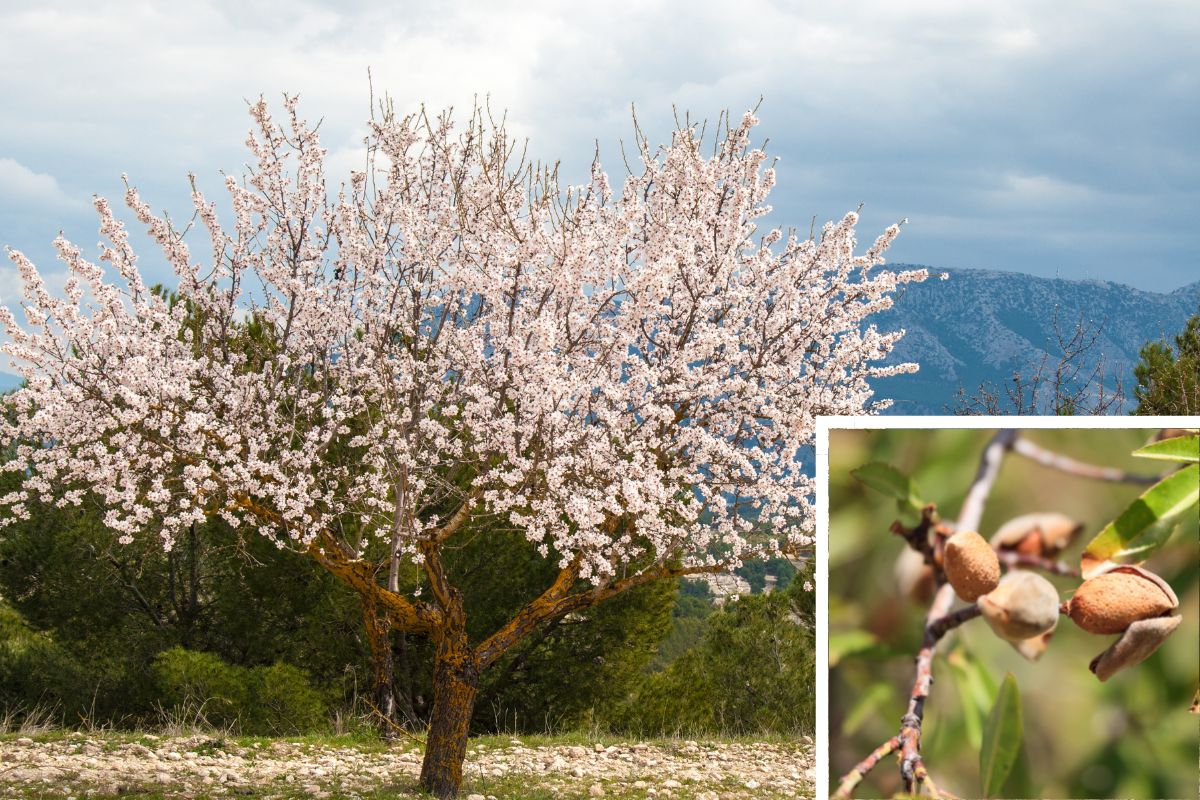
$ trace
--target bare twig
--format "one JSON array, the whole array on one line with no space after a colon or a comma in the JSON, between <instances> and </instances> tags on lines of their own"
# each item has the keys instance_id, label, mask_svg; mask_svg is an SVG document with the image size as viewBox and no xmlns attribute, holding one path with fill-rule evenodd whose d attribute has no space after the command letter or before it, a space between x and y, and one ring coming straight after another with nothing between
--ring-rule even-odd
<instances>
[{"instance_id":1,"label":"bare twig","mask_svg":"<svg viewBox=\"0 0 1200 800\"><path fill-rule=\"evenodd\" d=\"M979 384L976 394L968 395L963 387L958 388L953 413L960 415L1105 415L1120 412L1126 397L1120 376L1113 376L1111 387L1103 353L1095 354L1094 350L1103 332L1103 324L1088 323L1082 312L1073 330L1066 331L1059 320L1059 310L1056 305L1052 320L1053 342L1049 336L1040 359L1013 373L1007 385L1001 386L989 381ZM1061 354L1053 361L1051 353L1054 349Z\"/></svg>"},{"instance_id":2,"label":"bare twig","mask_svg":"<svg viewBox=\"0 0 1200 800\"><path fill-rule=\"evenodd\" d=\"M973 604L952 613L947 613L954 598L953 588L948 583L939 589L929 612L922 647L916 658L916 678L914 682L907 711L901 719L900 737L901 741L900 770L907 792L914 792L918 784L927 778L920 752L920 742L924 703L929 694L933 682L932 665L937 644L946 633L981 614L979 607Z\"/></svg>"},{"instance_id":3,"label":"bare twig","mask_svg":"<svg viewBox=\"0 0 1200 800\"><path fill-rule=\"evenodd\" d=\"M995 434L984 449L975 478L967 493L957 521L957 530L977 530L988 498L996 480L1004 456L1018 440L1017 431L1013 429L1002 429Z\"/></svg>"},{"instance_id":4,"label":"bare twig","mask_svg":"<svg viewBox=\"0 0 1200 800\"><path fill-rule=\"evenodd\" d=\"M1096 480L1150 485L1159 481L1162 476L1136 474L1113 468L1103 467L1082 462L1049 450L1027 439L1018 438L1012 447L1015 452L1044 466L1080 477Z\"/></svg>"},{"instance_id":5,"label":"bare twig","mask_svg":"<svg viewBox=\"0 0 1200 800\"><path fill-rule=\"evenodd\" d=\"M920 753L921 728L924 703L929 694L933 682L932 663L937 644L947 631L979 615L979 608L973 605L952 614L948 613L955 597L953 589L948 583L939 587L927 615L924 640L916 660L916 674L907 710L901 721L900 735L901 741L900 768L906 791L914 793L919 783L928 779ZM1017 439L1017 432L1012 429L1002 429L995 434L984 449L976 475L967 493L957 521L957 530L976 530L982 517L987 500L994 485L1004 458Z\"/></svg>"},{"instance_id":6,"label":"bare twig","mask_svg":"<svg viewBox=\"0 0 1200 800\"><path fill-rule=\"evenodd\" d=\"M878 747L858 764L840 780L839 785L833 796L836 800L848 800L857 786L882 758L898 750L901 742L900 737L897 735L886 741Z\"/></svg>"}]
</instances>

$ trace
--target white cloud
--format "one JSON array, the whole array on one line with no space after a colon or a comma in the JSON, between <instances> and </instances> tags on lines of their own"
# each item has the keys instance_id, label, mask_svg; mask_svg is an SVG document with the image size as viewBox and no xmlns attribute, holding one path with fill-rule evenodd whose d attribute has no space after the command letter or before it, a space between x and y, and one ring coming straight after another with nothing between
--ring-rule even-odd
<instances>
[{"instance_id":1,"label":"white cloud","mask_svg":"<svg viewBox=\"0 0 1200 800\"><path fill-rule=\"evenodd\" d=\"M1130 247L1165 241L1199 201L1200 158L1193 144L1200 68L1188 49L1200 32L1200 18L1187 0L1166 0L1150 5L1020 0L970 4L947 0L830 2L767 0L566 4L542 0L527 2L370 3L365 0L200 0L185 4L126 4L120 15L85 0L45 0L6 11L0 74L22 76L0 86L0 106L15 123L0 128L0 150L18 166L54 164L53 175L15 175L48 196L118 194L124 171L153 205L186 213L186 173L191 169L209 187L220 170L240 173L249 121L242 99L299 91L305 116L324 119L321 132L337 180L361 162L360 143L369 109L367 70L371 69L377 99L388 92L400 112L454 105L465 112L477 98L508 112L510 135L530 138L532 156L562 161L564 178L581 180L597 139L609 173L621 174L618 140L631 137L630 104L653 140L669 137L673 107L710 120L726 107L737 114L764 96L762 133L782 157L776 217L806 227L810 216L833 217L858 204L914 219L900 245L909 253L943 254L937 225L922 229L919 218L955 218L954 230L1004 228L1024 202L1049 206L1087 201L1092 228L1131 230ZM1120 280L1128 255L1085 244L1010 267L1067 271L1063 256ZM39 219L49 219L86 243L94 233L94 218L61 205L40 207ZM31 248L47 238L48 222L20 242L0 203L0 240ZM1179 270L1200 243L1195 227L1187 242L1160 264L1162 275ZM1063 219L1029 214L1021 224L1059 229ZM1007 257L997 250L976 260L990 262Z\"/></svg>"},{"instance_id":2,"label":"white cloud","mask_svg":"<svg viewBox=\"0 0 1200 800\"><path fill-rule=\"evenodd\" d=\"M1007 173L1002 176L999 187L991 194L1001 202L1035 206L1068 203L1086 202L1097 198L1098 193L1094 188L1047 175L1036 174L1030 175Z\"/></svg>"},{"instance_id":3,"label":"white cloud","mask_svg":"<svg viewBox=\"0 0 1200 800\"><path fill-rule=\"evenodd\" d=\"M0 158L0 207L11 209L25 209L34 208L47 211L76 210L83 208L86 204L64 192L54 175L36 172L11 158Z\"/></svg>"}]
</instances>

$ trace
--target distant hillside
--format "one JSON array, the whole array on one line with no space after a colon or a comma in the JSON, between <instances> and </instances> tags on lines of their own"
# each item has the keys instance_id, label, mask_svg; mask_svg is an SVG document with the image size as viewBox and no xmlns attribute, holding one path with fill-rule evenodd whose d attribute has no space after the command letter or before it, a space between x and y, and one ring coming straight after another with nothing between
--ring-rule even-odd
<instances>
[{"instance_id":1,"label":"distant hillside","mask_svg":"<svg viewBox=\"0 0 1200 800\"><path fill-rule=\"evenodd\" d=\"M23 379L19 376L8 373L0 372L0 393L7 392L17 388L21 385Z\"/></svg>"},{"instance_id":2,"label":"distant hillside","mask_svg":"<svg viewBox=\"0 0 1200 800\"><path fill-rule=\"evenodd\" d=\"M892 414L948 414L960 386L972 395L982 381L1007 386L1015 370L1027 375L1048 351L1052 363L1057 360L1055 318L1064 334L1073 331L1081 320L1089 329L1103 328L1091 355L1104 358L1107 374L1121 377L1128 393L1132 386L1132 370L1144 342L1174 336L1200 307L1200 281L1164 295L1106 281L1077 281L1041 278L1020 273L964 269L930 270L950 274L945 282L934 278L922 284L909 285L892 310L875 318L882 329L904 328L907 332L890 361L916 361L922 366L919 374L878 381L878 396L896 399Z\"/></svg>"}]
</instances>

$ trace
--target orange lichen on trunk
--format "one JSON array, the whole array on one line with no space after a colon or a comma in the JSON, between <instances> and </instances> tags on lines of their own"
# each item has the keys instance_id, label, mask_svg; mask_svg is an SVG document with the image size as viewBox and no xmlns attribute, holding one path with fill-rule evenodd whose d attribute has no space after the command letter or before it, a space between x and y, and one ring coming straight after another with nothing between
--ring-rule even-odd
<instances>
[{"instance_id":1,"label":"orange lichen on trunk","mask_svg":"<svg viewBox=\"0 0 1200 800\"><path fill-rule=\"evenodd\" d=\"M471 719L479 683L480 665L468 641L465 626L465 616L460 593L455 589L449 589L449 607L445 609L445 626L434 634L436 645L433 684L432 713L419 782L425 790L439 798L454 798L461 785Z\"/></svg>"}]
</instances>

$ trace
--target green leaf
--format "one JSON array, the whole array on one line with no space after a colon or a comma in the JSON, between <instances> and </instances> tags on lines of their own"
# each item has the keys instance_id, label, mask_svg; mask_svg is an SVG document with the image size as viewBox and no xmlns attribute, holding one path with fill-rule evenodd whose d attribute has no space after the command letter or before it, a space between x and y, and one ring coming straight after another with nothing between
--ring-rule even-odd
<instances>
[{"instance_id":1,"label":"green leaf","mask_svg":"<svg viewBox=\"0 0 1200 800\"><path fill-rule=\"evenodd\" d=\"M853 630L829 635L829 665L831 669L837 666L840 661L847 658L857 658L875 660L885 660L903 654L899 650L882 643L873 635L864 631Z\"/></svg>"},{"instance_id":2,"label":"green leaf","mask_svg":"<svg viewBox=\"0 0 1200 800\"><path fill-rule=\"evenodd\" d=\"M872 462L851 471L851 475L866 486L896 499L902 510L911 511L919 517L924 504L920 499L916 485L910 478L891 465L881 462Z\"/></svg>"},{"instance_id":3,"label":"green leaf","mask_svg":"<svg viewBox=\"0 0 1200 800\"><path fill-rule=\"evenodd\" d=\"M1132 455L1143 458L1183 462L1200 463L1200 435L1194 434L1166 439L1153 443L1133 452Z\"/></svg>"},{"instance_id":4,"label":"green leaf","mask_svg":"<svg viewBox=\"0 0 1200 800\"><path fill-rule=\"evenodd\" d=\"M1122 559L1134 561L1142 561L1165 542L1179 516L1200 502L1200 464L1192 464L1164 478L1145 492L1093 538L1086 548L1081 561L1083 578L1087 580L1102 571L1108 563Z\"/></svg>"},{"instance_id":5,"label":"green leaf","mask_svg":"<svg viewBox=\"0 0 1200 800\"><path fill-rule=\"evenodd\" d=\"M968 743L973 750L979 750L982 745L982 733L984 724L995 697L997 690L983 666L964 649L959 646L947 654L946 660L951 668L960 699Z\"/></svg>"},{"instance_id":6,"label":"green leaf","mask_svg":"<svg viewBox=\"0 0 1200 800\"><path fill-rule=\"evenodd\" d=\"M853 735L867 719L879 717L879 708L891 700L894 693L894 687L886 682L877 682L869 686L847 715L842 724L842 735L847 737Z\"/></svg>"},{"instance_id":7,"label":"green leaf","mask_svg":"<svg viewBox=\"0 0 1200 800\"><path fill-rule=\"evenodd\" d=\"M830 633L828 643L829 667L833 668L844 658L869 649L877 645L877 640L875 636L867 632L858 630L852 630L839 633Z\"/></svg>"},{"instance_id":8,"label":"green leaf","mask_svg":"<svg viewBox=\"0 0 1200 800\"><path fill-rule=\"evenodd\" d=\"M982 747L980 751L980 770L981 784L984 796L989 798L998 796L1002 787L1018 757L1022 739L1022 716L1019 692L1016 681L1012 674L1008 672L1003 681L984 727Z\"/></svg>"}]
</instances>

